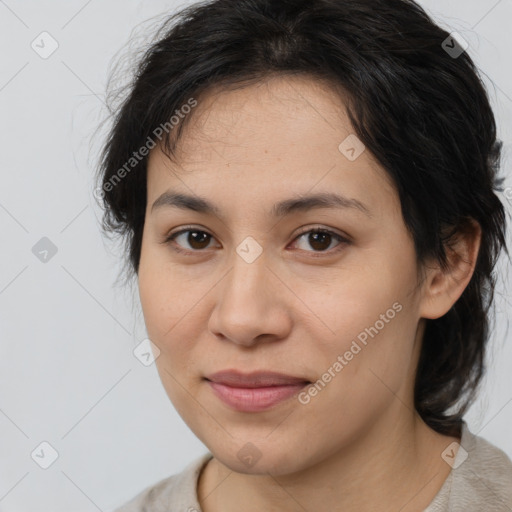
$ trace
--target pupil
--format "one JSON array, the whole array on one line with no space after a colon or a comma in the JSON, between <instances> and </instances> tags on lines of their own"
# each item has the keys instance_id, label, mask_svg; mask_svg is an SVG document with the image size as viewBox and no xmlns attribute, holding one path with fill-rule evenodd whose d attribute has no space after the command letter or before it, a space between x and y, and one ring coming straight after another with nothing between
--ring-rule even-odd
<instances>
[{"instance_id":1,"label":"pupil","mask_svg":"<svg viewBox=\"0 0 512 512\"><path fill-rule=\"evenodd\" d=\"M311 233L309 239L310 237L310 242L309 242L313 248L321 250L325 249L331 244L327 242L327 246L325 247L322 246L322 242L320 242L320 246L318 246L318 238L322 239L325 246L325 239L330 237L331 236L327 233L321 233L315 232L317 233Z\"/></svg>"},{"instance_id":2,"label":"pupil","mask_svg":"<svg viewBox=\"0 0 512 512\"><path fill-rule=\"evenodd\" d=\"M194 246L194 243L198 243L200 247L199 248L203 248L203 245L206 246L208 245L208 234L204 232L196 231L191 231L189 234L189 239L188 241L191 246L195 248L198 248ZM205 241L205 237L206 239L206 243L204 243ZM203 239L202 241L199 239Z\"/></svg>"}]
</instances>

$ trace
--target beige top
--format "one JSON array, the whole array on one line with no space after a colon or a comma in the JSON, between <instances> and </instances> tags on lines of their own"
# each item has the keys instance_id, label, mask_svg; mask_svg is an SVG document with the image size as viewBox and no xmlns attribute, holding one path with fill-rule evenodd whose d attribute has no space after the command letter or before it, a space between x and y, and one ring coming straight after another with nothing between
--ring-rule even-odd
<instances>
[{"instance_id":1,"label":"beige top","mask_svg":"<svg viewBox=\"0 0 512 512\"><path fill-rule=\"evenodd\" d=\"M451 472L440 490L431 503L423 512L512 512L512 461L504 452L484 439L471 433L464 422L462 428L462 434L460 446L454 458L450 460L450 454L455 455L449 447L443 457L452 467ZM214 455L207 453L189 464L181 473L168 477L145 489L114 512L202 512L197 498L197 484L201 470Z\"/></svg>"}]
</instances>

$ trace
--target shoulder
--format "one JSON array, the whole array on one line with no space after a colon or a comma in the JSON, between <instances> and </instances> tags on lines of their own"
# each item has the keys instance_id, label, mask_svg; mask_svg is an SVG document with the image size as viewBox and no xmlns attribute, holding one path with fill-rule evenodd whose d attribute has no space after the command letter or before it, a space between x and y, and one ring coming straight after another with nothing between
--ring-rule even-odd
<instances>
[{"instance_id":1,"label":"shoulder","mask_svg":"<svg viewBox=\"0 0 512 512\"><path fill-rule=\"evenodd\" d=\"M181 510L184 512L200 512L197 495L197 483L199 475L202 469L212 457L212 454L208 453L191 462L183 471L161 480L155 484L146 488L129 501L118 508L113 512L167 512L170 510Z\"/></svg>"},{"instance_id":2,"label":"shoulder","mask_svg":"<svg viewBox=\"0 0 512 512\"><path fill-rule=\"evenodd\" d=\"M455 472L452 492L456 493L461 503L470 506L474 506L475 500L488 511L512 510L512 460L500 449L483 438L473 434L466 429L465 438L461 440L461 445L467 451L467 458ZM457 478L457 470L465 468L460 474L461 478Z\"/></svg>"},{"instance_id":3,"label":"shoulder","mask_svg":"<svg viewBox=\"0 0 512 512\"><path fill-rule=\"evenodd\" d=\"M489 512L499 512L512 510L512 462L505 452L483 438L470 432L464 421L462 432L462 437L454 460L450 463L452 470L447 480L434 500L424 512L452 511L485 510ZM449 460L448 456L445 460Z\"/></svg>"}]
</instances>

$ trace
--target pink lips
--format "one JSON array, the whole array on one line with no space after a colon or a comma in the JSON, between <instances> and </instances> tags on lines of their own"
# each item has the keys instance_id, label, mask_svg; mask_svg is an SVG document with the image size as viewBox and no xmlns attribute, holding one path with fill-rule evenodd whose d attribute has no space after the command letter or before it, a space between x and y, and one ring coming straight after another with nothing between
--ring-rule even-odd
<instances>
[{"instance_id":1,"label":"pink lips","mask_svg":"<svg viewBox=\"0 0 512 512\"><path fill-rule=\"evenodd\" d=\"M209 375L206 379L215 394L227 405L241 412L258 412L269 408L289 398L311 383L305 379L272 372L255 372L248 374L243 374L235 370L226 370Z\"/></svg>"}]
</instances>

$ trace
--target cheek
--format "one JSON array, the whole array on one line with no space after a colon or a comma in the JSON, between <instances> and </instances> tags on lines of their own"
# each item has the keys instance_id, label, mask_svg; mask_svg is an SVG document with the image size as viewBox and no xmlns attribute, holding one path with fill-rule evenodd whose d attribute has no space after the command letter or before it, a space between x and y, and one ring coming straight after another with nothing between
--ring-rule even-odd
<instances>
[{"instance_id":1,"label":"cheek","mask_svg":"<svg viewBox=\"0 0 512 512\"><path fill-rule=\"evenodd\" d=\"M172 297L169 296L170 292L170 288L162 285L161 279L158 279L158 271L150 265L145 264L142 260L139 266L139 274L138 281L139 295L146 327L150 338L158 343L161 339L166 329L165 325L167 324L167 329L170 328L172 319L168 317L169 308L165 305L170 304Z\"/></svg>"},{"instance_id":2,"label":"cheek","mask_svg":"<svg viewBox=\"0 0 512 512\"><path fill-rule=\"evenodd\" d=\"M316 382L300 397L305 421L317 422L322 418L330 435L336 436L340 425L344 425L348 436L373 423L388 409L397 404L400 408L402 403L409 403L413 387L411 376L415 366L413 351L414 328L410 309L403 305L403 309L383 325L374 321L362 328L352 323L347 328L348 335L341 334L342 326L336 343L324 344L321 358L316 357ZM380 307L375 310L380 313Z\"/></svg>"},{"instance_id":3,"label":"cheek","mask_svg":"<svg viewBox=\"0 0 512 512\"><path fill-rule=\"evenodd\" d=\"M143 244L139 267L138 280L139 295L148 334L154 337L155 341L162 343L168 338L172 338L172 334L176 331L175 327L189 314L193 314L194 305L198 303L204 294L201 290L202 286L189 286L187 278L180 274L179 269L169 265L168 261L164 258L160 249L145 248Z\"/></svg>"},{"instance_id":4,"label":"cheek","mask_svg":"<svg viewBox=\"0 0 512 512\"><path fill-rule=\"evenodd\" d=\"M156 360L156 365L169 396L179 400L181 396L175 396L177 383L171 376L174 376L180 380L197 377L194 373L194 363L198 361L193 352L196 344L208 320L203 311L202 305L207 298L208 292L214 284L208 275L204 279L191 281L190 276L186 276L186 267L177 268L169 265L168 260L162 257L161 251L143 249L139 266L138 284L140 300L148 336L160 351L160 355ZM192 375L185 375L188 371Z\"/></svg>"},{"instance_id":5,"label":"cheek","mask_svg":"<svg viewBox=\"0 0 512 512\"><path fill-rule=\"evenodd\" d=\"M414 344L417 321L417 305L415 296L411 292L415 284L415 269L401 261L395 265L390 259L387 264L383 262L377 267L361 266L359 271L329 283L319 283L315 291L303 296L310 309L319 312L318 319L311 316L309 353L315 354L317 376L323 381L338 382L332 386L333 393L342 394L348 389L352 389L352 397L342 397L349 402L356 400L380 400L384 397L375 391L375 385L385 396L397 392L407 379L409 373L414 367Z\"/></svg>"},{"instance_id":6,"label":"cheek","mask_svg":"<svg viewBox=\"0 0 512 512\"><path fill-rule=\"evenodd\" d=\"M183 330L185 326L190 327L187 323L188 315L193 314L185 293L168 271L163 271L161 266L157 264L155 258L151 258L149 252L143 253L139 267L138 286L144 321L148 336L158 348L160 352L155 362L160 378L168 396L181 414L182 409L186 409L187 400L191 398L182 389L179 383L184 381L183 373L188 366L190 347L189 339L196 334L188 329L186 334Z\"/></svg>"},{"instance_id":7,"label":"cheek","mask_svg":"<svg viewBox=\"0 0 512 512\"><path fill-rule=\"evenodd\" d=\"M357 414L360 404L366 404L361 413L383 410L399 397L402 402L408 403L410 394L413 389L413 381L417 354L415 348L416 319L414 304L406 303L403 299L393 303L389 309L385 303L383 308L377 308L373 319L361 329L357 328L357 333L343 343L343 368L335 391L346 401L347 406ZM351 390L349 394L344 393L347 389Z\"/></svg>"},{"instance_id":8,"label":"cheek","mask_svg":"<svg viewBox=\"0 0 512 512\"><path fill-rule=\"evenodd\" d=\"M369 258L359 266L336 270L330 269L324 276L317 274L314 279L295 279L293 283L293 291L300 299L289 304L295 310L297 326L304 323L316 332L317 339L323 340L327 347L340 344L344 345L361 333L364 342L364 332L378 322L377 331L390 331L389 325L395 323L395 317L401 316L397 311L406 301L410 301L409 292L413 285L412 273L402 265L401 273L387 261L373 261Z\"/></svg>"}]
</instances>

